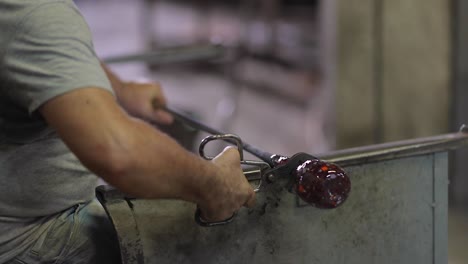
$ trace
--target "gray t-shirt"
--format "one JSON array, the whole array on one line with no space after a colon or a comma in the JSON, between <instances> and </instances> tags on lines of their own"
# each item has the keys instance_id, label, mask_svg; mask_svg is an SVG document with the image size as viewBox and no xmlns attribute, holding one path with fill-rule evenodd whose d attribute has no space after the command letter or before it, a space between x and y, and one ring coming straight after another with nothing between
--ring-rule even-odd
<instances>
[{"instance_id":1,"label":"gray t-shirt","mask_svg":"<svg viewBox=\"0 0 468 264\"><path fill-rule=\"evenodd\" d=\"M99 87L112 92L109 81L102 69L94 51L90 32L88 26L71 0L0 0L0 263L12 258L27 247L45 230L58 213L79 203L88 201L94 198L94 188L97 182L97 177L84 168L78 160L39 115L37 109L51 98L75 89L86 87Z\"/></svg>"}]
</instances>

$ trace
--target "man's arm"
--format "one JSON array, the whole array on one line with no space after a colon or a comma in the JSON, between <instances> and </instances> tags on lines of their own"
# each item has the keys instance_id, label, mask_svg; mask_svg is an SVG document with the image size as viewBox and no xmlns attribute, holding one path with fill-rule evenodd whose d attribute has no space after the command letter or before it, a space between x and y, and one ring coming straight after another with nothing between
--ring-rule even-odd
<instances>
[{"instance_id":1,"label":"man's arm","mask_svg":"<svg viewBox=\"0 0 468 264\"><path fill-rule=\"evenodd\" d=\"M102 89L89 87L75 90L49 100L39 110L50 126L54 128L65 143L87 168L114 186L131 195L144 198L175 198L197 203L208 220L219 220L227 218L244 205L253 205L255 194L246 180L239 164L239 153L234 149L227 149L212 162L204 160L186 151L173 140L141 120L133 118L120 108L112 94Z\"/></svg>"}]
</instances>

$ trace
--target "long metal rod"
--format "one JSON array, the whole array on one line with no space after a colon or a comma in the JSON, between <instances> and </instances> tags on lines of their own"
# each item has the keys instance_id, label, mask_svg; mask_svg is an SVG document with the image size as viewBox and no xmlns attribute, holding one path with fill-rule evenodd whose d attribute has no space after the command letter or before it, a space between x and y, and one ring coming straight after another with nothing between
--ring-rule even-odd
<instances>
[{"instance_id":1,"label":"long metal rod","mask_svg":"<svg viewBox=\"0 0 468 264\"><path fill-rule=\"evenodd\" d=\"M155 50L138 53L128 54L105 58L102 60L107 64L127 63L134 62L142 62L161 65L164 64L193 62L200 61L208 61L223 58L226 54L226 48L219 45L194 45L190 46L185 46L166 48L162 48Z\"/></svg>"},{"instance_id":2,"label":"long metal rod","mask_svg":"<svg viewBox=\"0 0 468 264\"><path fill-rule=\"evenodd\" d=\"M341 150L319 156L326 160L340 164L342 166L348 166L385 160L393 159L438 152L443 152L468 146L468 127L463 125L459 132L423 138L413 139L393 142L349 149Z\"/></svg>"},{"instance_id":3,"label":"long metal rod","mask_svg":"<svg viewBox=\"0 0 468 264\"><path fill-rule=\"evenodd\" d=\"M191 127L195 129L200 130L206 132L210 134L216 135L227 134L223 132L213 128L206 125L201 122L187 116L167 106L162 109L168 112L174 116L174 118ZM272 158L273 154L264 151L254 146L243 141L242 146L244 150L252 154L272 166ZM226 139L227 142L234 143L227 139Z\"/></svg>"}]
</instances>

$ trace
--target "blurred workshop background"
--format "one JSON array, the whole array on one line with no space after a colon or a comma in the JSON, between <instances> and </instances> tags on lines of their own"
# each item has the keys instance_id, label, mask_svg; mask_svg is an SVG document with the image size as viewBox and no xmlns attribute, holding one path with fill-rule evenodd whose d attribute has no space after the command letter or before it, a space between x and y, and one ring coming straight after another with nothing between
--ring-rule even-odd
<instances>
[{"instance_id":1,"label":"blurred workshop background","mask_svg":"<svg viewBox=\"0 0 468 264\"><path fill-rule=\"evenodd\" d=\"M288 154L299 152L322 153L331 150L434 135L457 131L461 124L468 121L468 57L468 2L459 0L345 0L252 0L224 1L202 0L75 0L92 29L98 55L116 72L125 79L152 79L161 83L171 106L186 112L214 127L240 135L244 140L270 152ZM453 152L450 177L449 264L468 263L468 178L466 174L468 150Z\"/></svg>"}]
</instances>

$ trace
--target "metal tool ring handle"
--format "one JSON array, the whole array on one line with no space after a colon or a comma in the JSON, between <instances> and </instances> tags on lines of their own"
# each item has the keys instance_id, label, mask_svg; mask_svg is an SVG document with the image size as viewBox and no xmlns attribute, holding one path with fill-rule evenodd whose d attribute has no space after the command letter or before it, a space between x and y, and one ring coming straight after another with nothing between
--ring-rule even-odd
<instances>
[{"instance_id":1,"label":"metal tool ring handle","mask_svg":"<svg viewBox=\"0 0 468 264\"><path fill-rule=\"evenodd\" d=\"M211 135L204 138L201 142L199 146L199 155L203 158L207 160L211 160L215 158L214 157L206 156L204 150L206 144L212 141L217 140L226 140L234 144L236 144L239 152L241 162L242 160L243 162L243 148L242 141L240 137L234 134L220 134L218 135Z\"/></svg>"},{"instance_id":2,"label":"metal tool ring handle","mask_svg":"<svg viewBox=\"0 0 468 264\"><path fill-rule=\"evenodd\" d=\"M203 227L211 227L223 225L227 224L233 221L234 218L237 214L237 212L234 212L232 216L227 219L221 221L211 222L205 221L202 217L200 208L197 207L197 209L195 213L195 219L196 223Z\"/></svg>"},{"instance_id":3,"label":"metal tool ring handle","mask_svg":"<svg viewBox=\"0 0 468 264\"><path fill-rule=\"evenodd\" d=\"M236 135L232 134L219 134L215 135L211 135L204 138L201 142L199 146L199 155L203 158L207 160L211 160L215 157L206 156L204 149L207 143L216 140L225 140L229 141L234 144L236 144L238 149L241 161L243 161L243 150L242 141L240 137ZM195 220L200 226L207 227L211 227L228 224L228 223L232 222L237 213L235 211L232 216L227 219L221 221L211 222L205 221L202 217L200 208L197 207L195 214Z\"/></svg>"}]
</instances>

